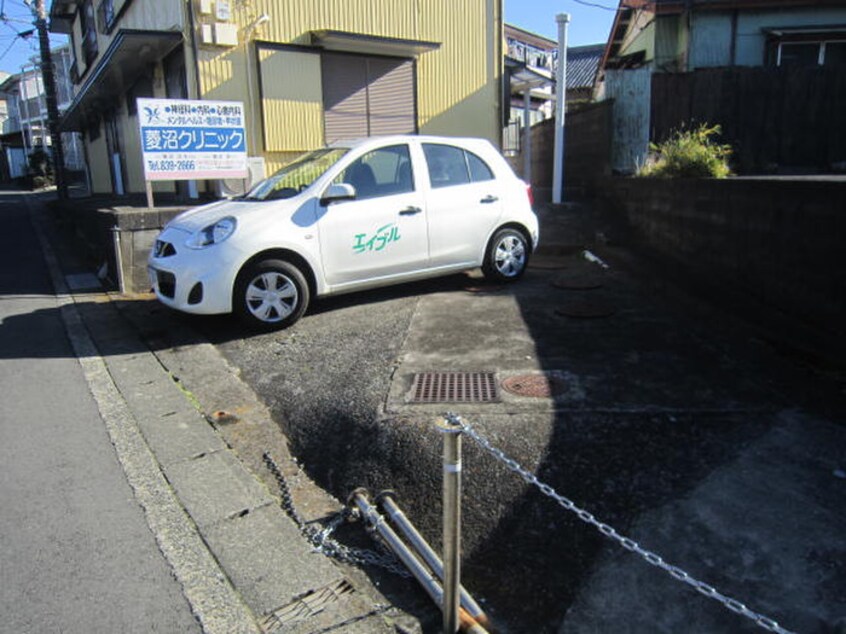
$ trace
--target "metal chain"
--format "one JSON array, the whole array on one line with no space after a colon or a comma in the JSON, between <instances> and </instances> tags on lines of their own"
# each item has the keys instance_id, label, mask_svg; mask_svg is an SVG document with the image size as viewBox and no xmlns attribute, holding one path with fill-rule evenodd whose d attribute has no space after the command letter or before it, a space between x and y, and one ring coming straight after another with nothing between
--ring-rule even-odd
<instances>
[{"instance_id":1,"label":"metal chain","mask_svg":"<svg viewBox=\"0 0 846 634\"><path fill-rule=\"evenodd\" d=\"M386 549L380 542L376 542L381 552L343 545L331 537L335 530L342 524L352 518L350 509L346 508L333 517L322 529L306 523L302 518L295 507L289 486L281 470L268 452L263 452L263 461L278 484L281 500L281 507L297 525L302 533L312 545L315 551L344 563L356 565L369 565L379 567L405 578L410 578L411 575L395 556Z\"/></svg>"},{"instance_id":2,"label":"metal chain","mask_svg":"<svg viewBox=\"0 0 846 634\"><path fill-rule=\"evenodd\" d=\"M545 495L553 499L566 510L574 514L582 521L596 528L600 533L616 542L627 550L639 555L648 563L666 572L675 579L690 586L703 595L720 603L726 608L751 620L763 629L780 634L796 634L780 626L776 621L750 609L741 602L720 592L713 587L695 578L680 568L667 563L659 555L642 547L632 539L621 534L612 527L599 521L593 514L578 506L571 500L555 491L550 485L542 482L532 473L494 446L468 423L464 422L459 416L449 413L444 416L451 424L460 426L469 437L478 443L481 447L528 483L536 487Z\"/></svg>"}]
</instances>

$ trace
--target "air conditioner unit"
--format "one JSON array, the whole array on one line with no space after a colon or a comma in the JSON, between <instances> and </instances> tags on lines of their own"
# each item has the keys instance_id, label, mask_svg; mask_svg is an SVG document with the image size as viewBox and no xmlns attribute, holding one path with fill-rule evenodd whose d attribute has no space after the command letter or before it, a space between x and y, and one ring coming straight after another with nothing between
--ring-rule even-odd
<instances>
[{"instance_id":1,"label":"air conditioner unit","mask_svg":"<svg viewBox=\"0 0 846 634\"><path fill-rule=\"evenodd\" d=\"M222 198L230 198L243 195L253 187L257 183L265 178L265 159L262 157L247 157L249 175L246 179L234 178L217 180L216 195Z\"/></svg>"}]
</instances>

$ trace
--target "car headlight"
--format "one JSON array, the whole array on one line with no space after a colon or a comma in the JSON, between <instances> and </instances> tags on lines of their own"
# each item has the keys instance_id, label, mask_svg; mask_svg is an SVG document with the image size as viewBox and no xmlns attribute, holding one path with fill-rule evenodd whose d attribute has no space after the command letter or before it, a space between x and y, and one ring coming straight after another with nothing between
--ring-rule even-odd
<instances>
[{"instance_id":1,"label":"car headlight","mask_svg":"<svg viewBox=\"0 0 846 634\"><path fill-rule=\"evenodd\" d=\"M187 240L186 244L189 248L200 249L222 242L232 235L236 229L237 223L235 217L225 217L212 224L205 227L197 231Z\"/></svg>"}]
</instances>

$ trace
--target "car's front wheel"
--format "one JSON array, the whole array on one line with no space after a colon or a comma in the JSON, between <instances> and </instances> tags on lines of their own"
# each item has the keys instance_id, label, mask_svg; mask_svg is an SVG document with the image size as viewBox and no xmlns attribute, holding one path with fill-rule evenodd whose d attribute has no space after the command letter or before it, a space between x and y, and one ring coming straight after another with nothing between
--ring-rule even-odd
<instances>
[{"instance_id":1,"label":"car's front wheel","mask_svg":"<svg viewBox=\"0 0 846 634\"><path fill-rule=\"evenodd\" d=\"M249 265L242 270L236 281L234 292L234 311L241 321L253 329L266 331L284 328L293 324L304 314L309 302L309 287L303 274L297 267L287 261L275 259L267 259Z\"/></svg>"},{"instance_id":2,"label":"car's front wheel","mask_svg":"<svg viewBox=\"0 0 846 634\"><path fill-rule=\"evenodd\" d=\"M506 228L498 231L490 242L483 267L483 271L486 277L496 282L509 282L519 279L523 274L528 264L529 248L524 234L515 229Z\"/></svg>"}]
</instances>

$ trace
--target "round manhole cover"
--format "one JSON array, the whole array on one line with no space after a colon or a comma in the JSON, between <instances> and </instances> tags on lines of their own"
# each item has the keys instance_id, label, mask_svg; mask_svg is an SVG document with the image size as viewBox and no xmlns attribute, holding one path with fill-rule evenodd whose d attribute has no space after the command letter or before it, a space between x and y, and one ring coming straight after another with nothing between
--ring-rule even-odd
<instances>
[{"instance_id":1,"label":"round manhole cover","mask_svg":"<svg viewBox=\"0 0 846 634\"><path fill-rule=\"evenodd\" d=\"M579 318L583 319L608 317L614 314L616 311L615 307L608 303L600 301L581 301L579 302L572 302L555 310L556 315L571 318Z\"/></svg>"},{"instance_id":2,"label":"round manhole cover","mask_svg":"<svg viewBox=\"0 0 846 634\"><path fill-rule=\"evenodd\" d=\"M566 385L562 379L544 374L529 374L515 376L504 379L501 383L502 388L513 395L524 397L543 398L550 398L564 393L566 389Z\"/></svg>"},{"instance_id":3,"label":"round manhole cover","mask_svg":"<svg viewBox=\"0 0 846 634\"><path fill-rule=\"evenodd\" d=\"M554 280L551 284L555 288L571 290L587 290L599 288L603 285L602 279L596 275L586 274L574 274L570 275L563 275Z\"/></svg>"}]
</instances>

